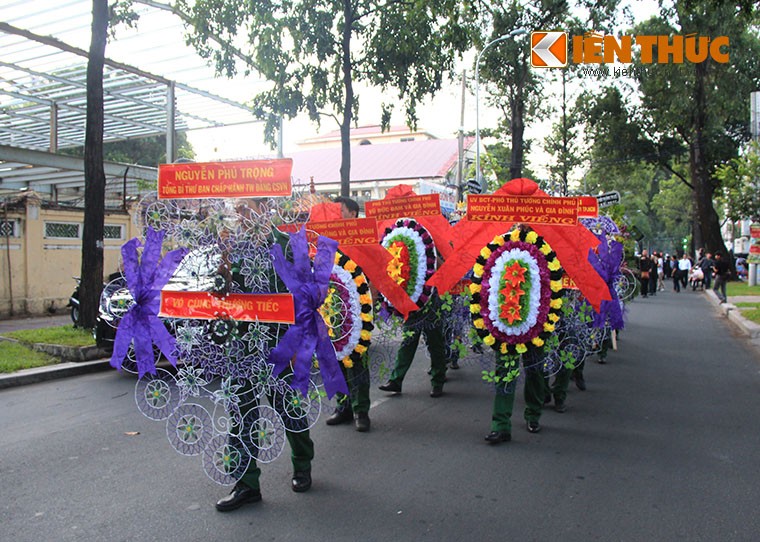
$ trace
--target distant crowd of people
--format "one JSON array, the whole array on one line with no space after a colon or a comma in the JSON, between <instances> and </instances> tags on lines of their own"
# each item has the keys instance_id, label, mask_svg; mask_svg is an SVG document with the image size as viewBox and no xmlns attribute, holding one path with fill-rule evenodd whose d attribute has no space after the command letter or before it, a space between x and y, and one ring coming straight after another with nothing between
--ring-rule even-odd
<instances>
[{"instance_id":1,"label":"distant crowd of people","mask_svg":"<svg viewBox=\"0 0 760 542\"><path fill-rule=\"evenodd\" d=\"M731 274L730 266L728 261L720 251L713 254L700 249L695 262L689 254L684 252L680 258L675 255L654 251L650 255L647 250L643 250L639 259L640 297L645 298L656 295L658 291L664 291L666 279L672 279L673 291L677 293L690 286L693 291L712 288L722 303L726 302L726 283Z\"/></svg>"}]
</instances>

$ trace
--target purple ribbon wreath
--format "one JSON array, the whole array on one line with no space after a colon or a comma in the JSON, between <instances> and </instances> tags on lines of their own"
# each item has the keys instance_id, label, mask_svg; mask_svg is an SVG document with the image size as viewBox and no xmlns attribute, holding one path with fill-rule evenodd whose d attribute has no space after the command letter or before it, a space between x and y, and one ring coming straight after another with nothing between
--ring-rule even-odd
<instances>
[{"instance_id":1,"label":"purple ribbon wreath","mask_svg":"<svg viewBox=\"0 0 760 542\"><path fill-rule=\"evenodd\" d=\"M317 242L317 249L312 268L305 228L290 236L290 245L293 257L292 263L287 261L280 245L274 245L270 250L275 270L293 296L295 309L295 322L282 337L270 354L269 362L274 365L274 373L279 375L289 366L294 357L292 388L300 390L306 397L309 387L309 379L313 355L316 354L326 393L330 399L337 391L348 395L348 389L327 330L327 326L318 311L326 297L338 242L319 235Z\"/></svg>"},{"instance_id":2,"label":"purple ribbon wreath","mask_svg":"<svg viewBox=\"0 0 760 542\"><path fill-rule=\"evenodd\" d=\"M121 249L127 286L135 302L121 320L116 333L110 365L119 370L131 344L134 344L134 349L139 378L147 373L156 374L156 367L153 347L154 343L167 359L176 366L177 360L174 337L169 333L161 320L157 316L160 305L160 292L171 277L188 250L182 248L170 251L161 259L161 251L164 235L164 231L156 231L149 227L147 231L142 258L138 258L138 249L142 244L136 237L124 244Z\"/></svg>"}]
</instances>

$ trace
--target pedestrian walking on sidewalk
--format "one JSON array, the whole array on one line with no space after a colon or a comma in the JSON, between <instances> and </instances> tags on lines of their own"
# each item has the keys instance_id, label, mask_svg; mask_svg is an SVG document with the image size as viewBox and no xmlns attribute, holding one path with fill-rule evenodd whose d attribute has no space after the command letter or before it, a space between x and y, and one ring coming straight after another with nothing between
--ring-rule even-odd
<instances>
[{"instance_id":1,"label":"pedestrian walking on sidewalk","mask_svg":"<svg viewBox=\"0 0 760 542\"><path fill-rule=\"evenodd\" d=\"M716 252L713 268L715 280L715 283L713 289L722 304L727 301L726 288L726 283L730 277L730 267L728 262L724 260L721 252Z\"/></svg>"}]
</instances>

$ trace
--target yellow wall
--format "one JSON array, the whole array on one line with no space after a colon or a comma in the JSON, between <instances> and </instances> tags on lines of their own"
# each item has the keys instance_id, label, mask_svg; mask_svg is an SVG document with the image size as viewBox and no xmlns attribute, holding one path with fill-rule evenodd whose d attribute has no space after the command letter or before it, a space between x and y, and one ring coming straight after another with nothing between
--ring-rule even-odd
<instances>
[{"instance_id":1,"label":"yellow wall","mask_svg":"<svg viewBox=\"0 0 760 542\"><path fill-rule=\"evenodd\" d=\"M65 313L68 300L76 285L72 277L81 275L81 226L83 219L83 210L41 207L38 199L31 197L27 199L26 209L8 211L8 220L20 220L19 237L0 238L0 317L8 317L11 311L11 293L14 315L41 315L55 308L55 313ZM106 276L118 269L121 245L138 234L128 213L106 213L105 225L122 225L123 239L105 239L104 244L104 272ZM64 239L45 236L45 222L80 224L80 239ZM10 255L10 280L8 273L8 259ZM5 216L0 214L0 220L5 220Z\"/></svg>"}]
</instances>

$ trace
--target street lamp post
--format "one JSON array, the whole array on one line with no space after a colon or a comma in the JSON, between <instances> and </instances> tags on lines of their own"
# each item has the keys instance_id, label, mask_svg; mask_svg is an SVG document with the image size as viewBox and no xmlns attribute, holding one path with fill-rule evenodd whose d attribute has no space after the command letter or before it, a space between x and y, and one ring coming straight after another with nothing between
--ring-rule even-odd
<instances>
[{"instance_id":1,"label":"street lamp post","mask_svg":"<svg viewBox=\"0 0 760 542\"><path fill-rule=\"evenodd\" d=\"M487 183L484 177L481 176L480 169L480 144L479 121L479 66L480 60L484 52L492 45L510 38L527 33L527 30L523 28L518 28L487 43L479 53L476 60L476 147L476 174L481 183L482 194L487 192Z\"/></svg>"}]
</instances>

